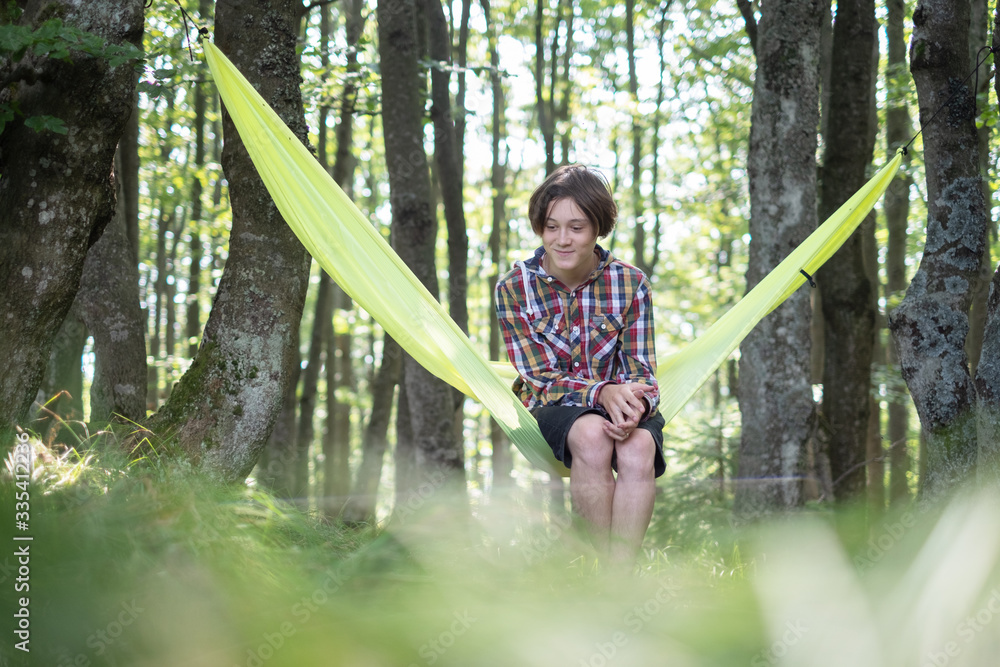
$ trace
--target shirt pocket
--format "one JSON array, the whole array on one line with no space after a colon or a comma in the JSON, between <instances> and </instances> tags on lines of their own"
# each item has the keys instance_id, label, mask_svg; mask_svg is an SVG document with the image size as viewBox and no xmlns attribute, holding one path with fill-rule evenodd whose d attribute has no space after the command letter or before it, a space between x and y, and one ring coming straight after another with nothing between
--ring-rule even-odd
<instances>
[{"instance_id":1,"label":"shirt pocket","mask_svg":"<svg viewBox=\"0 0 1000 667\"><path fill-rule=\"evenodd\" d=\"M620 335L625 325L623 315L615 313L595 313L591 320L589 335L589 351L592 367L596 371L605 367L608 363L612 362L620 346Z\"/></svg>"},{"instance_id":2,"label":"shirt pocket","mask_svg":"<svg viewBox=\"0 0 1000 667\"><path fill-rule=\"evenodd\" d=\"M555 315L545 316L532 320L531 325L536 341L548 347L562 357L568 358L571 353L570 343L565 334L560 313Z\"/></svg>"}]
</instances>

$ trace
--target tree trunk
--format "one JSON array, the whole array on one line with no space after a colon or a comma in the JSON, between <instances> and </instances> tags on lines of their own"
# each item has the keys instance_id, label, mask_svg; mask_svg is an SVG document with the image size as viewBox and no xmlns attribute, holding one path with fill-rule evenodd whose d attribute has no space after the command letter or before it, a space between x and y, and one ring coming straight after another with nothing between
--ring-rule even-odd
<instances>
[{"instance_id":1,"label":"tree trunk","mask_svg":"<svg viewBox=\"0 0 1000 667\"><path fill-rule=\"evenodd\" d=\"M460 176L463 183L465 175L465 159L464 155L466 120L467 66L472 0L462 0L462 7L458 32L459 38L457 49L455 54L457 62L457 87L454 118L455 124L455 142L458 149L456 157Z\"/></svg>"},{"instance_id":2,"label":"tree trunk","mask_svg":"<svg viewBox=\"0 0 1000 667\"><path fill-rule=\"evenodd\" d=\"M392 241L395 251L431 293L438 294L435 255L437 224L432 203L427 159L423 146L422 114L425 87L418 67L425 54L420 47L415 0L378 0L379 55L381 62L394 64L382 70L382 111L386 161L389 178L392 216ZM412 439L414 475L408 475L409 484L397 485L397 498L404 498L415 491L429 476L442 474L455 481L464 480L463 449L453 436L454 411L450 387L405 354L402 366L402 380L406 390L407 412L399 412L399 419L407 421Z\"/></svg>"},{"instance_id":3,"label":"tree trunk","mask_svg":"<svg viewBox=\"0 0 1000 667\"><path fill-rule=\"evenodd\" d=\"M294 444L296 440L296 410L297 400L296 389L301 372L300 367L293 367L280 411L269 436L267 444L259 459L255 474L259 485L268 490L277 497L292 500L303 512L309 509L308 473L301 485L297 485Z\"/></svg>"},{"instance_id":4,"label":"tree trunk","mask_svg":"<svg viewBox=\"0 0 1000 667\"><path fill-rule=\"evenodd\" d=\"M49 362L37 400L40 406L32 429L41 434L43 442L75 445L87 435L84 427L82 355L89 335L74 306L66 316L53 343Z\"/></svg>"},{"instance_id":5,"label":"tree trunk","mask_svg":"<svg viewBox=\"0 0 1000 667\"><path fill-rule=\"evenodd\" d=\"M433 63L431 71L432 99L430 115L434 124L435 159L438 170L448 236L449 279L449 313L462 330L468 334L468 238L464 212L463 177L459 167L459 158L463 147L456 142L456 128L451 114L450 87L451 50L447 23L440 0L426 0L426 11L428 16L430 57Z\"/></svg>"},{"instance_id":6,"label":"tree trunk","mask_svg":"<svg viewBox=\"0 0 1000 667\"><path fill-rule=\"evenodd\" d=\"M351 483L349 461L351 450L351 396L355 390L351 354L353 336L349 331L334 332L331 321L327 321L328 331L326 336L327 380L327 427L323 443L325 480L326 512L329 517L339 516L350 492ZM345 319L352 304L349 296L334 283L332 298L333 309L343 311Z\"/></svg>"},{"instance_id":7,"label":"tree trunk","mask_svg":"<svg viewBox=\"0 0 1000 667\"><path fill-rule=\"evenodd\" d=\"M887 153L892 155L909 140L912 130L905 92L911 83L906 61L905 20L905 0L887 0L887 92L886 131ZM884 198L883 209L885 213L888 238L885 265L887 278L885 298L888 305L901 298L907 286L906 258L907 228L912 180L908 171L910 159L907 155ZM901 382L898 355L895 345L891 341L886 347L886 361L890 376L887 434L889 446L890 475L889 504L904 503L909 499L908 473L910 468L910 460L908 443L909 413L905 385Z\"/></svg>"},{"instance_id":8,"label":"tree trunk","mask_svg":"<svg viewBox=\"0 0 1000 667\"><path fill-rule=\"evenodd\" d=\"M490 79L492 96L491 153L492 225L488 243L493 271L489 279L490 309L489 350L490 359L501 360L507 356L501 348L501 334L496 313L495 290L491 288L497 283L501 269L502 230L507 226L506 211L506 172L505 161L501 159L501 142L504 132L505 99L500 69L496 18L491 16L489 0L482 0L486 20L490 55ZM510 444L496 420L490 418L491 462L494 486L504 486L510 483L513 464Z\"/></svg>"},{"instance_id":9,"label":"tree trunk","mask_svg":"<svg viewBox=\"0 0 1000 667\"><path fill-rule=\"evenodd\" d=\"M869 214L864 223L817 272L817 281L820 285L824 326L824 358L822 414L835 497L839 501L854 502L863 500L866 488L866 445L870 404L872 349L874 338L876 291L865 269L863 235L873 233L874 214ZM866 172L872 161L875 138L873 114L876 35L874 0L839 0L834 27L829 105L825 112L827 117L819 220L825 220L867 182Z\"/></svg>"},{"instance_id":10,"label":"tree trunk","mask_svg":"<svg viewBox=\"0 0 1000 667\"><path fill-rule=\"evenodd\" d=\"M992 263L989 243L981 257L979 270L975 279L969 317L969 333L966 339L966 352L969 360L970 374L975 377L983 345L984 328L987 317L987 300L990 289ZM988 12L986 0L970 0L969 51L971 66L975 66L980 56L979 50L987 46L988 32ZM984 122L976 129L979 147L979 168L984 201L991 202L991 188L988 174L989 166L989 137L991 130L990 124ZM988 105L989 95L989 64L984 64L979 71L979 76L973 79L978 85L978 89L973 92L977 99L977 104ZM991 232L995 229L995 223L988 221Z\"/></svg>"},{"instance_id":11,"label":"tree trunk","mask_svg":"<svg viewBox=\"0 0 1000 667\"><path fill-rule=\"evenodd\" d=\"M35 82L22 81L0 92L1 99L17 105L24 117L51 115L60 118L68 129L68 134L32 130L19 118L9 121L0 135L0 280L0 314L0 357L5 361L0 376L0 444L7 441L15 425L23 422L41 384L54 339L78 292L88 249L97 241L114 213L112 167L116 146L131 113L136 82L133 62L111 68L106 60L77 53L71 62L29 55L21 65L30 70ZM28 3L19 23L31 26L55 9L66 24L96 33L109 43L141 45L144 3L140 0L93 0L89 2Z\"/></svg>"},{"instance_id":12,"label":"tree trunk","mask_svg":"<svg viewBox=\"0 0 1000 667\"><path fill-rule=\"evenodd\" d=\"M146 418L145 388L147 376L145 330L139 299L139 274L128 239L124 196L122 202L98 242L88 251L77 299L79 314L93 338L96 364L91 388L90 421L102 427L116 415L137 423ZM123 195L120 186L117 194Z\"/></svg>"},{"instance_id":13,"label":"tree trunk","mask_svg":"<svg viewBox=\"0 0 1000 667\"><path fill-rule=\"evenodd\" d=\"M998 269L992 280L987 307L987 320L985 324L983 349L975 380L977 395L977 433L978 437L977 468L978 479L983 486L994 489L1000 481L1000 269ZM995 14L992 47L1000 50L1000 6ZM1000 79L994 79L995 90L1000 94Z\"/></svg>"},{"instance_id":14,"label":"tree trunk","mask_svg":"<svg viewBox=\"0 0 1000 667\"><path fill-rule=\"evenodd\" d=\"M968 87L959 83L968 73L969 3L946 0L921 0L915 11L910 56L911 70L917 89L923 133L928 214L926 246L919 267L900 306L893 311L890 327L899 352L903 376L913 397L920 420L927 433L927 477L923 492L931 498L945 493L969 475L977 454L974 409L975 393L964 346L968 328L968 312L975 279L985 247L987 220L979 174L978 140L974 120L974 99ZM946 114L940 114L931 125L929 117L953 95Z\"/></svg>"},{"instance_id":15,"label":"tree trunk","mask_svg":"<svg viewBox=\"0 0 1000 667\"><path fill-rule=\"evenodd\" d=\"M628 69L628 89L632 106L631 131L632 144L631 149L631 195L632 213L634 217L633 235L634 264L647 275L651 275L651 268L645 261L644 203L642 193L642 172L641 168L643 127L638 110L638 78L636 68L635 43L635 0L626 0L626 38Z\"/></svg>"},{"instance_id":16,"label":"tree trunk","mask_svg":"<svg viewBox=\"0 0 1000 667\"><path fill-rule=\"evenodd\" d=\"M553 121L550 117L548 105L544 97L545 57L544 25L545 15L545 0L536 0L535 33L535 56L534 65L536 100L536 106L539 128L542 135L546 153L545 167L546 175L555 170L554 147L554 136Z\"/></svg>"},{"instance_id":17,"label":"tree trunk","mask_svg":"<svg viewBox=\"0 0 1000 667\"><path fill-rule=\"evenodd\" d=\"M332 280L321 268L316 294L309 348L307 354L306 367L301 375L302 383L296 436L290 441L282 443L273 439L269 448L273 445L293 470L291 487L296 498L308 498L308 469L309 451L315 438L315 411L318 394L318 380L324 361L325 337L328 333L332 309L331 290ZM320 49L321 67L325 70L329 65L330 33L330 5L321 5L319 9L320 15ZM328 170L327 123L330 107L324 103L319 108L317 159ZM345 79L345 102L347 98L346 88L353 87L353 80L350 76ZM348 58L356 61L356 54L349 43Z\"/></svg>"},{"instance_id":18,"label":"tree trunk","mask_svg":"<svg viewBox=\"0 0 1000 667\"><path fill-rule=\"evenodd\" d=\"M392 338L386 335L383 340L383 350L382 361L377 375L371 386L372 407L367 426L364 431L362 460L357 472L351 495L342 515L346 521L357 523L373 521L376 516L378 488L382 472L385 453L388 447L387 433L392 413L392 405L401 370L402 350Z\"/></svg>"},{"instance_id":19,"label":"tree trunk","mask_svg":"<svg viewBox=\"0 0 1000 667\"><path fill-rule=\"evenodd\" d=\"M824 5L820 0L784 0L764 6L757 36L757 73L754 90L749 160L751 208L748 289L754 286L816 227L816 129L818 125L818 45ZM800 505L806 446L815 422L815 411L810 380L810 294L801 289L759 324L741 346L739 401L743 420L734 512L742 518Z\"/></svg>"},{"instance_id":20,"label":"tree trunk","mask_svg":"<svg viewBox=\"0 0 1000 667\"><path fill-rule=\"evenodd\" d=\"M645 226L636 224L637 239L635 246L643 249L641 263L636 264L651 276L659 262L662 231L659 214L662 209L658 196L659 165L658 160L660 145L659 135L662 119L661 109L665 98L665 80L667 76L664 48L665 44L666 13L671 1L666 0L661 7L661 13L657 31L657 44L659 79L657 86L656 107L653 113L650 131L651 141L650 154L652 159L650 203L653 210L652 219L653 226L652 253L648 263L645 259Z\"/></svg>"},{"instance_id":21,"label":"tree trunk","mask_svg":"<svg viewBox=\"0 0 1000 667\"><path fill-rule=\"evenodd\" d=\"M151 422L152 431L172 435L182 450L205 468L225 480L240 481L253 469L281 408L286 388L298 359L298 332L309 275L309 256L279 214L258 175L228 114L224 114L223 129L225 140L222 162L229 184L233 218L229 255L197 356L167 402ZM296 44L301 5L293 0L219 0L216 9L216 43L303 141L306 136Z\"/></svg>"},{"instance_id":22,"label":"tree trunk","mask_svg":"<svg viewBox=\"0 0 1000 667\"><path fill-rule=\"evenodd\" d=\"M190 261L185 323L186 327L187 357L193 359L197 352L201 332L199 294L201 287L201 264L203 253L201 234L203 213L202 196L204 188L201 173L205 163L206 154L204 133L206 108L206 98L203 84L194 83L194 113L195 155L191 186L191 219L189 223L189 237ZM204 12L206 2L202 0L201 5Z\"/></svg>"}]
</instances>

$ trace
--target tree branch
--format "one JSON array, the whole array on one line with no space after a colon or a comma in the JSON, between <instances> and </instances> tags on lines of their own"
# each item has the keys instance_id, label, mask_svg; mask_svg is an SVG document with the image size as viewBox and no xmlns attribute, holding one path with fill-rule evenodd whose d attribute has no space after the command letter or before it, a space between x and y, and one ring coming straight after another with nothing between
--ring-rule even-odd
<instances>
[{"instance_id":1,"label":"tree branch","mask_svg":"<svg viewBox=\"0 0 1000 667\"><path fill-rule=\"evenodd\" d=\"M749 38L753 50L756 56L757 49L756 47L757 37L757 25L751 0L737 0L737 5L746 24L746 32Z\"/></svg>"}]
</instances>

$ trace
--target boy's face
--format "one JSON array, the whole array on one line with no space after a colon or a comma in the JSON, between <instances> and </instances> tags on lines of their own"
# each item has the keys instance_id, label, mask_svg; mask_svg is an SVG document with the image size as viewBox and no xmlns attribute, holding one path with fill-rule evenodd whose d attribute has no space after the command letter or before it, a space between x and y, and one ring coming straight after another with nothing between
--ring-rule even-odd
<instances>
[{"instance_id":1,"label":"boy's face","mask_svg":"<svg viewBox=\"0 0 1000 667\"><path fill-rule=\"evenodd\" d=\"M543 225L542 240L543 246L548 258L546 270L566 284L571 284L574 280L581 281L595 268L594 252L597 240L596 228L572 198L566 197L552 201Z\"/></svg>"}]
</instances>

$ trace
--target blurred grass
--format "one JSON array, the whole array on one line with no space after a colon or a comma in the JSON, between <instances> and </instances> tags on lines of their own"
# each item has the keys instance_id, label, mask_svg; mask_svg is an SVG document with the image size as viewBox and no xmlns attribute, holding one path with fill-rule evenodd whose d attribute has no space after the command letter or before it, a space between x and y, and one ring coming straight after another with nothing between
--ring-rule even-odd
<instances>
[{"instance_id":1,"label":"blurred grass","mask_svg":"<svg viewBox=\"0 0 1000 667\"><path fill-rule=\"evenodd\" d=\"M0 643L0 665L231 666L590 665L875 665L994 665L1000 650L1000 519L995 498L962 498L947 508L900 510L868 533L857 515L822 510L739 531L729 525L727 509L692 481L667 480L660 490L656 518L635 575L604 573L565 515L546 516L517 491L479 503L471 515L438 492L404 518L385 527L350 528L320 521L248 486L221 487L179 464L149 460L131 467L111 453L60 456L36 442L30 528L31 653L13 649L16 564L13 520L14 488L8 471L0 485L6 516L0 523Z\"/></svg>"}]
</instances>

